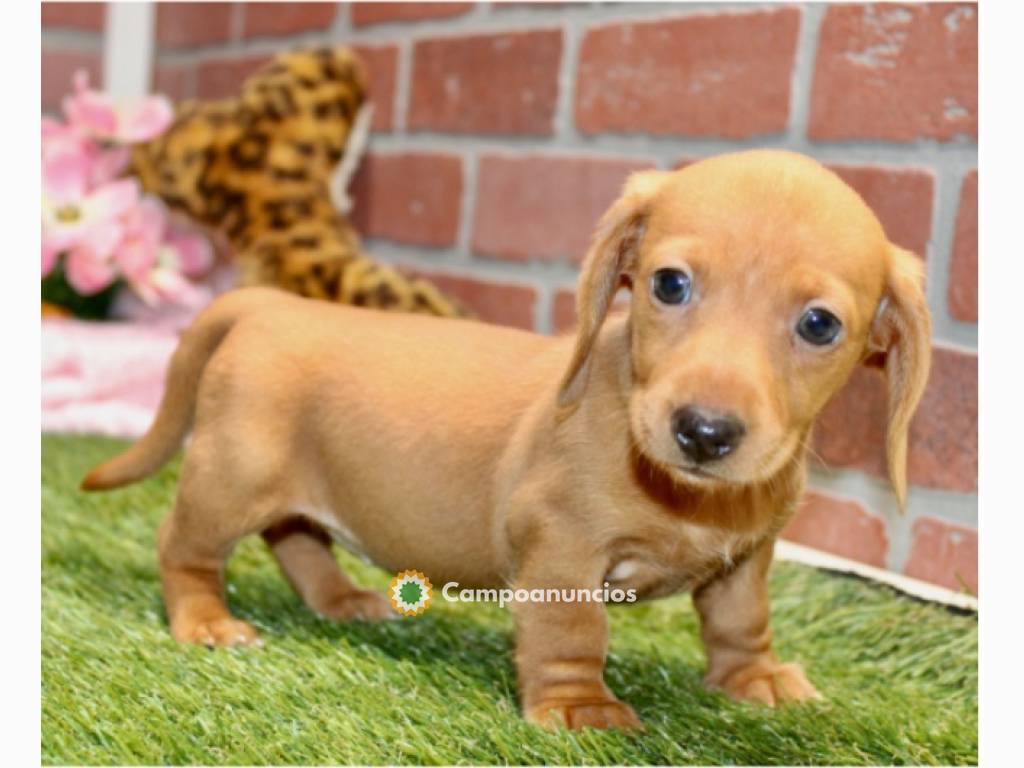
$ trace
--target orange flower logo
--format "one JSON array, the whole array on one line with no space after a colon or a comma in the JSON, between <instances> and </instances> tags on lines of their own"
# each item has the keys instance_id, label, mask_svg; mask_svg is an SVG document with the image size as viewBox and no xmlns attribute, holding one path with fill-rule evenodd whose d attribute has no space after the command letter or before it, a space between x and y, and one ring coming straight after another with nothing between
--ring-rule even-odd
<instances>
[{"instance_id":1,"label":"orange flower logo","mask_svg":"<svg viewBox=\"0 0 1024 768\"><path fill-rule=\"evenodd\" d=\"M429 579L419 571L413 570L407 570L397 574L389 585L388 594L392 606L399 613L405 616L412 616L421 614L428 608L432 598L432 585Z\"/></svg>"}]
</instances>

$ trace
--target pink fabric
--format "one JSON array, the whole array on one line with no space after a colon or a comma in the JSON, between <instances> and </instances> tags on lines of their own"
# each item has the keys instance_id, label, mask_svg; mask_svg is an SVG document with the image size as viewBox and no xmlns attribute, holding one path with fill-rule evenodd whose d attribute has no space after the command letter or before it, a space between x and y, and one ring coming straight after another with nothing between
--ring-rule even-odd
<instances>
[{"instance_id":1,"label":"pink fabric","mask_svg":"<svg viewBox=\"0 0 1024 768\"><path fill-rule=\"evenodd\" d=\"M162 396L167 365L180 335L209 299L231 289L236 283L236 271L230 263L220 262L201 282L204 302L186 306L166 303L156 307L147 306L129 288L122 289L115 298L112 314L119 321L91 322L59 318L45 318L42 323L42 431L47 432L92 433L123 437L138 437L149 427Z\"/></svg>"},{"instance_id":2,"label":"pink fabric","mask_svg":"<svg viewBox=\"0 0 1024 768\"><path fill-rule=\"evenodd\" d=\"M123 437L138 437L148 428L161 398L167 366L179 335L172 329L125 323L97 322L46 318L42 324L42 431L49 432L94 433Z\"/></svg>"}]
</instances>

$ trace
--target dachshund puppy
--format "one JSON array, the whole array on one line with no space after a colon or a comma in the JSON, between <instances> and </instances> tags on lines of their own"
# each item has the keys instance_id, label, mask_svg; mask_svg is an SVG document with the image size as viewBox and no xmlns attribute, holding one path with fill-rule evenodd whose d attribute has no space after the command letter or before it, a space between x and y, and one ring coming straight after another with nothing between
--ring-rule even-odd
<instances>
[{"instance_id":1,"label":"dachshund puppy","mask_svg":"<svg viewBox=\"0 0 1024 768\"><path fill-rule=\"evenodd\" d=\"M391 612L385 597L357 587L342 573L330 551L329 532L391 571L416 568L438 583L487 588L594 590L608 584L647 598L692 590L708 658L706 682L734 697L770 704L819 696L798 665L782 663L772 651L766 578L776 537L794 510L804 486L806 446L814 419L859 364L883 362L889 388L888 465L897 499L904 503L907 428L928 377L931 333L919 259L890 243L876 217L853 190L813 159L782 151L753 151L710 158L677 171L637 172L599 223L581 273L576 337L553 338L461 320L389 314L301 299L268 289L240 289L213 302L184 335L169 368L166 394L150 431L126 452L88 473L84 489L112 488L146 478L172 457L191 429L175 506L159 531L159 560L171 632L178 640L216 645L257 642L255 629L230 614L223 598L225 561L240 537L261 531L295 589L315 611L340 619L385 617ZM524 715L535 723L606 727L638 726L638 717L603 682L608 627L601 602L517 602L517 668ZM625 284L633 293L627 314L608 313L614 293Z\"/></svg>"}]
</instances>

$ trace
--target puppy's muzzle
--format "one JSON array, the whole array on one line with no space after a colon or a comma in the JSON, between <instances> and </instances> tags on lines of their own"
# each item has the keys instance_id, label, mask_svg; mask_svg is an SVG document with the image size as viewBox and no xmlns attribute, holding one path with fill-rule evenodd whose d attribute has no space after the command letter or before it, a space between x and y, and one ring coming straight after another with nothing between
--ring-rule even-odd
<instances>
[{"instance_id":1,"label":"puppy's muzzle","mask_svg":"<svg viewBox=\"0 0 1024 768\"><path fill-rule=\"evenodd\" d=\"M697 464L719 460L735 450L746 431L743 422L731 415L692 406L686 406L676 411L672 418L672 427L674 438L684 454Z\"/></svg>"}]
</instances>

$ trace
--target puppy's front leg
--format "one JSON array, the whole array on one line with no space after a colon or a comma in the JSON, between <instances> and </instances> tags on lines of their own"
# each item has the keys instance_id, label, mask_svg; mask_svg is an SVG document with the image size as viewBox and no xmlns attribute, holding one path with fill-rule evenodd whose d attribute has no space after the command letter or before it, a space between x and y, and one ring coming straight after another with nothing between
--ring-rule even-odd
<instances>
[{"instance_id":1,"label":"puppy's front leg","mask_svg":"<svg viewBox=\"0 0 1024 768\"><path fill-rule=\"evenodd\" d=\"M768 540L756 548L748 557L732 570L714 579L694 592L693 599L702 621L702 637L709 657L705 685L723 690L734 699L757 701L770 705L782 702L822 698L797 663L780 663L771 648L772 632L769 626L769 601L767 589L767 575L773 554L774 540Z\"/></svg>"},{"instance_id":2,"label":"puppy's front leg","mask_svg":"<svg viewBox=\"0 0 1024 768\"><path fill-rule=\"evenodd\" d=\"M520 692L524 715L529 721L548 726L565 725L574 730L587 726L602 728L634 728L642 725L630 706L618 700L605 684L603 676L608 638L607 620L603 603L571 601L516 603L517 637L516 658ZM564 578L563 573L556 576L538 569L521 573L515 588L529 590L590 591L599 587L599 579ZM571 562L562 551L540 559L549 564Z\"/></svg>"}]
</instances>

